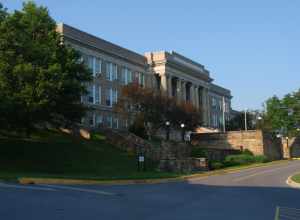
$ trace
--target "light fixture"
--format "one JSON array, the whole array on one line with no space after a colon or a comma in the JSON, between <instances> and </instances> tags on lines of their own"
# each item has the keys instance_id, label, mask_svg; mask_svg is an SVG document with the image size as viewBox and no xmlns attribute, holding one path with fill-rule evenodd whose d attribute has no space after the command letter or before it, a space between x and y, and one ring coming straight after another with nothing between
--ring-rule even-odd
<instances>
[{"instance_id":1,"label":"light fixture","mask_svg":"<svg viewBox=\"0 0 300 220\"><path fill-rule=\"evenodd\" d=\"M167 125L165 126L167 126L171 125L170 124L169 120L168 122L167 120L165 124Z\"/></svg>"},{"instance_id":2,"label":"light fixture","mask_svg":"<svg viewBox=\"0 0 300 220\"><path fill-rule=\"evenodd\" d=\"M182 122L180 126L182 127L180 128L182 128L186 127L185 126L184 122L183 124Z\"/></svg>"}]
</instances>

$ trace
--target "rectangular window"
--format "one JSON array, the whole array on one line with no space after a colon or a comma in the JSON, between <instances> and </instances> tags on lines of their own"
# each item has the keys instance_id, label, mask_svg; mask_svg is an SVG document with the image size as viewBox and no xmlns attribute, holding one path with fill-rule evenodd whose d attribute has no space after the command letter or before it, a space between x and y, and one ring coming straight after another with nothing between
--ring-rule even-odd
<instances>
[{"instance_id":1,"label":"rectangular window","mask_svg":"<svg viewBox=\"0 0 300 220\"><path fill-rule=\"evenodd\" d=\"M88 116L88 118L89 126L93 127L94 125L94 114L90 116Z\"/></svg>"},{"instance_id":2,"label":"rectangular window","mask_svg":"<svg viewBox=\"0 0 300 220\"><path fill-rule=\"evenodd\" d=\"M113 89L112 92L112 104L116 104L118 99L118 93L117 89Z\"/></svg>"},{"instance_id":3,"label":"rectangular window","mask_svg":"<svg viewBox=\"0 0 300 220\"><path fill-rule=\"evenodd\" d=\"M108 115L107 117L106 115L106 123L109 128L112 128L113 125L112 116Z\"/></svg>"},{"instance_id":4,"label":"rectangular window","mask_svg":"<svg viewBox=\"0 0 300 220\"><path fill-rule=\"evenodd\" d=\"M103 122L103 116L99 114L96 114L95 121L97 127L101 126Z\"/></svg>"},{"instance_id":5,"label":"rectangular window","mask_svg":"<svg viewBox=\"0 0 300 220\"><path fill-rule=\"evenodd\" d=\"M106 89L105 98L106 96L106 106L107 106L111 107L112 105L112 89L110 88L108 89Z\"/></svg>"},{"instance_id":6,"label":"rectangular window","mask_svg":"<svg viewBox=\"0 0 300 220\"><path fill-rule=\"evenodd\" d=\"M126 85L132 82L132 71L129 69L125 67L122 68L122 72L121 79L122 83Z\"/></svg>"},{"instance_id":7,"label":"rectangular window","mask_svg":"<svg viewBox=\"0 0 300 220\"><path fill-rule=\"evenodd\" d=\"M113 120L113 128L118 129L119 127L119 123L118 118L114 117Z\"/></svg>"},{"instance_id":8,"label":"rectangular window","mask_svg":"<svg viewBox=\"0 0 300 220\"><path fill-rule=\"evenodd\" d=\"M117 89L114 89L110 88L106 90L106 106L112 107L112 105L117 103L118 99L118 93Z\"/></svg>"},{"instance_id":9,"label":"rectangular window","mask_svg":"<svg viewBox=\"0 0 300 220\"><path fill-rule=\"evenodd\" d=\"M94 66L94 57L89 55L88 57L87 64L88 67L93 74L93 76L95 76L95 72L94 69L95 71Z\"/></svg>"},{"instance_id":10,"label":"rectangular window","mask_svg":"<svg viewBox=\"0 0 300 220\"><path fill-rule=\"evenodd\" d=\"M96 75L101 74L102 64L102 60L99 58L95 58L95 73Z\"/></svg>"},{"instance_id":11,"label":"rectangular window","mask_svg":"<svg viewBox=\"0 0 300 220\"><path fill-rule=\"evenodd\" d=\"M144 74L139 72L138 75L138 81L139 85L143 87L145 85L145 81Z\"/></svg>"},{"instance_id":12,"label":"rectangular window","mask_svg":"<svg viewBox=\"0 0 300 220\"><path fill-rule=\"evenodd\" d=\"M101 86L97 84L95 86L95 104L101 104Z\"/></svg>"},{"instance_id":13,"label":"rectangular window","mask_svg":"<svg viewBox=\"0 0 300 220\"><path fill-rule=\"evenodd\" d=\"M87 93L88 91L87 95L87 99L88 103L94 104L94 86L90 85L87 87Z\"/></svg>"},{"instance_id":14,"label":"rectangular window","mask_svg":"<svg viewBox=\"0 0 300 220\"><path fill-rule=\"evenodd\" d=\"M118 79L117 72L117 65L113 63L109 62L108 62L106 66L106 79L110 81L116 80Z\"/></svg>"}]
</instances>

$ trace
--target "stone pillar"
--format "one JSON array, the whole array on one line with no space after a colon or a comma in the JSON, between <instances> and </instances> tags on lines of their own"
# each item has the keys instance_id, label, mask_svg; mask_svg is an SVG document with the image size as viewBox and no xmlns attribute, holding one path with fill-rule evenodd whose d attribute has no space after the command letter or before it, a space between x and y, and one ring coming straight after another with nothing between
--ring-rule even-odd
<instances>
[{"instance_id":1,"label":"stone pillar","mask_svg":"<svg viewBox=\"0 0 300 220\"><path fill-rule=\"evenodd\" d=\"M191 84L190 89L190 101L193 106L195 106L194 101L194 86L195 85Z\"/></svg>"},{"instance_id":2,"label":"stone pillar","mask_svg":"<svg viewBox=\"0 0 300 220\"><path fill-rule=\"evenodd\" d=\"M183 101L182 98L183 95L182 94L183 90L182 92L182 83L180 79L177 79L176 88L177 100L179 103Z\"/></svg>"},{"instance_id":3,"label":"stone pillar","mask_svg":"<svg viewBox=\"0 0 300 220\"><path fill-rule=\"evenodd\" d=\"M183 79L181 82L182 84L182 88L181 86L182 90L182 98L183 102L186 102L186 83Z\"/></svg>"},{"instance_id":4,"label":"stone pillar","mask_svg":"<svg viewBox=\"0 0 300 220\"><path fill-rule=\"evenodd\" d=\"M173 76L169 75L167 77L167 93L169 97L172 97L172 77Z\"/></svg>"},{"instance_id":5,"label":"stone pillar","mask_svg":"<svg viewBox=\"0 0 300 220\"><path fill-rule=\"evenodd\" d=\"M168 87L167 83L168 85L167 81L167 77L164 73L163 75L160 75L161 79L161 91L167 94L167 88Z\"/></svg>"},{"instance_id":6,"label":"stone pillar","mask_svg":"<svg viewBox=\"0 0 300 220\"><path fill-rule=\"evenodd\" d=\"M203 88L202 93L202 107L203 117L203 121L206 126L210 126L210 122L208 110L209 109L208 96L208 92L207 88Z\"/></svg>"},{"instance_id":7,"label":"stone pillar","mask_svg":"<svg viewBox=\"0 0 300 220\"><path fill-rule=\"evenodd\" d=\"M195 105L198 110L199 108L199 87L197 86L195 87L195 91L196 97L195 95L196 99Z\"/></svg>"}]
</instances>

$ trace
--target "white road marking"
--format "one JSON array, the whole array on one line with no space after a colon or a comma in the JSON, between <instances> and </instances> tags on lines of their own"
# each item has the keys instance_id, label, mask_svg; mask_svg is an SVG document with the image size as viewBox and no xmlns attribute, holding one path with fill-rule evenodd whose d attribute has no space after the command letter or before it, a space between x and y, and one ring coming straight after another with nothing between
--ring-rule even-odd
<instances>
[{"instance_id":1,"label":"white road marking","mask_svg":"<svg viewBox=\"0 0 300 220\"><path fill-rule=\"evenodd\" d=\"M88 189L74 187L66 186L51 185L43 184L42 186L52 187L53 188L65 190L75 191L91 193L96 194L108 196L113 196L117 195L117 194L104 191Z\"/></svg>"},{"instance_id":2,"label":"white road marking","mask_svg":"<svg viewBox=\"0 0 300 220\"><path fill-rule=\"evenodd\" d=\"M256 173L245 176L238 178L237 178L234 179L232 180L237 182L245 180L251 178L255 176L262 175L264 174L273 172L278 170L294 167L299 166L299 164L295 166L288 166L290 165L286 166L272 169L259 172L256 172Z\"/></svg>"},{"instance_id":3,"label":"white road marking","mask_svg":"<svg viewBox=\"0 0 300 220\"><path fill-rule=\"evenodd\" d=\"M23 189L35 190L50 191L57 191L57 190L52 188L46 187L29 186L25 186L19 185L10 184L0 183L0 187L7 188Z\"/></svg>"}]
</instances>

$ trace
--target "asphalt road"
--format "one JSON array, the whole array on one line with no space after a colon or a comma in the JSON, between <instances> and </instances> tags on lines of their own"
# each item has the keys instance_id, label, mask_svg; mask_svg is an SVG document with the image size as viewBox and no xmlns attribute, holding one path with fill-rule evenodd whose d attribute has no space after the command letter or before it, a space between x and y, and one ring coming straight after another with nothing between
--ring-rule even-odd
<instances>
[{"instance_id":1,"label":"asphalt road","mask_svg":"<svg viewBox=\"0 0 300 220\"><path fill-rule=\"evenodd\" d=\"M197 220L201 219L206 220L268 220L274 219L276 206L296 208L300 209L300 189L290 188L285 182L288 176L300 170L300 161L295 161L273 165L269 167L254 168L234 173L196 179L186 182L148 185L106 186L68 186L46 185L23 185L0 183L0 219L7 220L55 220L59 219L74 220L87 220L91 219L100 220L146 220L150 219L161 220Z\"/></svg>"}]
</instances>

